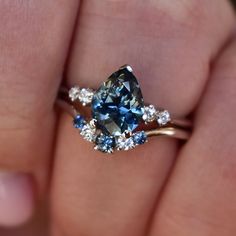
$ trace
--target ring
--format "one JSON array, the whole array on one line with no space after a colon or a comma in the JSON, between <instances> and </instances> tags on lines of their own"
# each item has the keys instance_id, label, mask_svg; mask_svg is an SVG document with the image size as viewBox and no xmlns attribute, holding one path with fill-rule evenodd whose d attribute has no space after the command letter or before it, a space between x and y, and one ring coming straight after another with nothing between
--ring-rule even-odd
<instances>
[{"instance_id":1,"label":"ring","mask_svg":"<svg viewBox=\"0 0 236 236\"><path fill-rule=\"evenodd\" d=\"M61 87L58 95L57 104L73 116L73 126L77 129L84 139L94 144L94 149L106 153L111 153L122 150L126 151L146 143L150 137L157 136L166 136L186 140L190 137L191 131L191 122L184 119L176 119L171 116L169 111L164 109L158 108L151 104L145 104L140 87L136 78L130 65L125 65L115 72L96 90L89 88L81 88L76 85L70 88Z\"/></svg>"}]
</instances>

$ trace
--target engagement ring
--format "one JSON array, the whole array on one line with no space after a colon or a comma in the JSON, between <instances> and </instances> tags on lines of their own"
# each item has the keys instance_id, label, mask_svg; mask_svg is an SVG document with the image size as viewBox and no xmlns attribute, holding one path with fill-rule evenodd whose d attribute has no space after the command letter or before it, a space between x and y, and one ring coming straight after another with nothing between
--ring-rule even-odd
<instances>
[{"instance_id":1,"label":"engagement ring","mask_svg":"<svg viewBox=\"0 0 236 236\"><path fill-rule=\"evenodd\" d=\"M82 88L76 85L70 88L61 87L59 94L58 104L70 113L73 117L73 125L79 132L84 139L93 143L95 149L105 153L111 153L122 150L126 151L146 143L151 136L164 136L187 140L191 132L191 123L184 119L177 119L173 118L168 110L159 108L151 104L145 104L140 87L136 78L133 73L133 69L129 65L125 65L115 72L96 90L89 88Z\"/></svg>"}]
</instances>

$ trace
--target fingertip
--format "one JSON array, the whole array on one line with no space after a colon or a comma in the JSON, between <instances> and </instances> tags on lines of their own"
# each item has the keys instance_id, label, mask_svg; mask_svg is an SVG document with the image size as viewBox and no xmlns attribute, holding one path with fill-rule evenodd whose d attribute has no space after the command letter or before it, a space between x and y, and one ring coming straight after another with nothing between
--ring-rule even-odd
<instances>
[{"instance_id":1,"label":"fingertip","mask_svg":"<svg viewBox=\"0 0 236 236\"><path fill-rule=\"evenodd\" d=\"M20 225L28 221L32 215L34 210L35 200L33 184L32 177L26 174L16 173L0 172L0 225L7 227L12 227Z\"/></svg>"}]
</instances>

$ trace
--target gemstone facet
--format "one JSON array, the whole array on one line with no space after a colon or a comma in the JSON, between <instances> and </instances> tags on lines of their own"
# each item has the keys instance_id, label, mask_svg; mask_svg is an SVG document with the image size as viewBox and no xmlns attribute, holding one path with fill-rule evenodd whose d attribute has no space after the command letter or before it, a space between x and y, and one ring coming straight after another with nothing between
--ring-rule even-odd
<instances>
[{"instance_id":1,"label":"gemstone facet","mask_svg":"<svg viewBox=\"0 0 236 236\"><path fill-rule=\"evenodd\" d=\"M136 128L137 128L142 119L143 113L143 109L144 105L143 98L139 85L135 77L131 71L126 67L119 70L111 75L108 79L95 93L93 97L92 104L92 114L93 118L97 120L97 127L102 130L103 134L118 136L122 134L127 131L132 132Z\"/></svg>"}]
</instances>

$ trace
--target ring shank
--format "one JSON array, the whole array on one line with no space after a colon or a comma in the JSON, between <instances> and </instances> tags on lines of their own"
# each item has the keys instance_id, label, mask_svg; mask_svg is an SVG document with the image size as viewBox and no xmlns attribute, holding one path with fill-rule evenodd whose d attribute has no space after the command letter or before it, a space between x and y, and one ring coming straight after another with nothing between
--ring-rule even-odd
<instances>
[{"instance_id":1,"label":"ring shank","mask_svg":"<svg viewBox=\"0 0 236 236\"><path fill-rule=\"evenodd\" d=\"M146 132L146 133L148 137L157 136L165 136L179 139L184 140L188 140L190 136L190 132L184 129L179 128L175 127L170 127L166 126L168 127L163 127L147 131Z\"/></svg>"}]
</instances>

